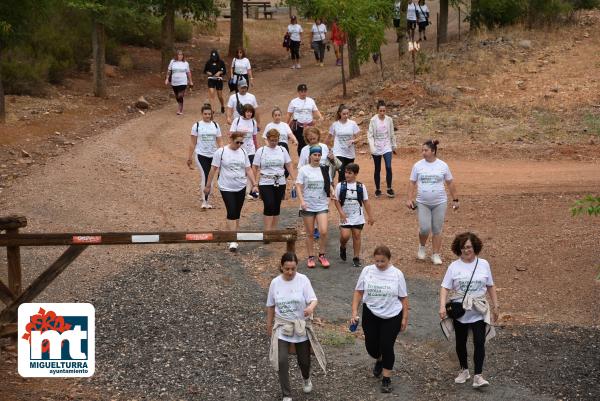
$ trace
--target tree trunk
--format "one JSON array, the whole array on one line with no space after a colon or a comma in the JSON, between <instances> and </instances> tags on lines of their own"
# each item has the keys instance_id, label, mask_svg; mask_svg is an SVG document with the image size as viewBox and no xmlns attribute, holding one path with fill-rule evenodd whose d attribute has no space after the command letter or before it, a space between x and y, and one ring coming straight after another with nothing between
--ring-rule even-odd
<instances>
[{"instance_id":1,"label":"tree trunk","mask_svg":"<svg viewBox=\"0 0 600 401\"><path fill-rule=\"evenodd\" d=\"M449 0L440 0L440 17L439 28L440 30L438 34L440 43L444 43L447 42L448 24L448 20Z\"/></svg>"},{"instance_id":2,"label":"tree trunk","mask_svg":"<svg viewBox=\"0 0 600 401\"><path fill-rule=\"evenodd\" d=\"M105 62L105 26L94 17L93 21L92 38L93 66L92 64L93 74L93 85L94 95L97 97L106 97Z\"/></svg>"},{"instance_id":3,"label":"tree trunk","mask_svg":"<svg viewBox=\"0 0 600 401\"><path fill-rule=\"evenodd\" d=\"M348 37L348 43L349 65L349 78L351 79L360 76L360 65L357 52L358 48L357 40L356 36L349 34Z\"/></svg>"},{"instance_id":4,"label":"tree trunk","mask_svg":"<svg viewBox=\"0 0 600 401\"><path fill-rule=\"evenodd\" d=\"M0 123L5 123L6 119L5 101L4 90L2 81L1 68L0 69ZM2 48L0 48L0 67L2 63Z\"/></svg>"},{"instance_id":5,"label":"tree trunk","mask_svg":"<svg viewBox=\"0 0 600 401\"><path fill-rule=\"evenodd\" d=\"M243 14L244 16L243 0L230 0L231 16L230 35L229 52L229 56L233 57L236 55L237 49L243 47Z\"/></svg>"},{"instance_id":6,"label":"tree trunk","mask_svg":"<svg viewBox=\"0 0 600 401\"><path fill-rule=\"evenodd\" d=\"M343 97L346 98L347 96L346 78L345 75L344 54L344 45L343 43L340 47L341 68L341 72L343 91Z\"/></svg>"},{"instance_id":7,"label":"tree trunk","mask_svg":"<svg viewBox=\"0 0 600 401\"><path fill-rule=\"evenodd\" d=\"M165 3L165 13L163 17L161 26L162 30L161 57L161 71L166 71L168 65L174 54L175 19L175 9L173 0L167 0Z\"/></svg>"},{"instance_id":8,"label":"tree trunk","mask_svg":"<svg viewBox=\"0 0 600 401\"><path fill-rule=\"evenodd\" d=\"M406 42L402 39L406 37L406 13L408 5L408 0L402 0L401 3L400 27L396 28L399 38L398 45L398 54L400 58L405 54L406 50Z\"/></svg>"}]
</instances>

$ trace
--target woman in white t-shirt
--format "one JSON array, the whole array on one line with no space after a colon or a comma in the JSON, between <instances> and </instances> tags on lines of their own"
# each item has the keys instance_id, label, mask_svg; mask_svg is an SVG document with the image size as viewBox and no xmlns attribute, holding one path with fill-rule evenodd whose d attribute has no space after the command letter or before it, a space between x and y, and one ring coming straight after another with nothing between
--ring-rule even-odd
<instances>
[{"instance_id":1,"label":"woman in white t-shirt","mask_svg":"<svg viewBox=\"0 0 600 401\"><path fill-rule=\"evenodd\" d=\"M300 59L300 55L299 51L302 39L302 34L303 30L300 24L298 24L296 16L292 16L289 24L287 28L287 32L290 36L290 49L292 64L291 69L299 69L301 68L299 60Z\"/></svg>"},{"instance_id":2,"label":"woman in white t-shirt","mask_svg":"<svg viewBox=\"0 0 600 401\"><path fill-rule=\"evenodd\" d=\"M447 185L453 200L453 209L458 209L459 205L456 187L448 165L437 157L438 140L429 140L423 143L422 150L423 159L414 164L410 177L406 205L410 210L418 209L419 235L419 246L417 256L419 260L426 260L426 243L431 232L432 238L432 254L431 259L434 265L441 265L441 233L447 206L447 198L444 184Z\"/></svg>"},{"instance_id":3,"label":"woman in white t-shirt","mask_svg":"<svg viewBox=\"0 0 600 401\"><path fill-rule=\"evenodd\" d=\"M360 319L358 309L362 300L363 305L362 324L367 352L376 360L373 369L373 375L378 378L382 376L381 393L392 393L391 376L395 360L394 344L400 331L405 331L407 327L409 310L406 282L403 273L391 263L391 250L386 246L378 246L374 251L374 264L364 267L360 275L353 295L351 324L356 325Z\"/></svg>"},{"instance_id":4,"label":"woman in white t-shirt","mask_svg":"<svg viewBox=\"0 0 600 401\"><path fill-rule=\"evenodd\" d=\"M286 149L278 144L280 134L276 129L267 130L267 144L257 150L253 163L254 176L259 178L259 193L264 205L263 213L264 215L264 230L272 230L277 228L280 212L280 207L286 191L286 180L285 171L292 171L292 161Z\"/></svg>"},{"instance_id":5,"label":"woman in white t-shirt","mask_svg":"<svg viewBox=\"0 0 600 401\"><path fill-rule=\"evenodd\" d=\"M336 115L336 121L330 126L329 130L330 140L329 144L333 143L333 154L341 161L341 165L338 171L339 176L337 181L342 181L344 176L345 166L350 163L354 162L356 155L355 143L359 140L358 134L360 130L357 124L353 120L349 119L350 112L348 107L343 104L338 107Z\"/></svg>"},{"instance_id":6,"label":"woman in white t-shirt","mask_svg":"<svg viewBox=\"0 0 600 401\"><path fill-rule=\"evenodd\" d=\"M473 233L467 232L456 236L451 246L452 252L460 258L451 263L448 268L441 284L439 306L439 315L443 322L443 327L451 327L454 331L456 342L456 350L460 365L460 371L454 383L465 383L470 377L468 366L467 344L468 332L472 331L474 347L474 368L473 387L480 387L490 385L482 376L482 372L485 355L485 343L495 335L495 330L491 324L497 320L499 307L491 270L488 262L484 259L478 257L483 245L480 239ZM455 302L462 302L465 313L460 317L454 319L448 318L445 306L448 301ZM491 305L487 302L486 295L490 295ZM445 324L447 320L452 320L452 325Z\"/></svg>"},{"instance_id":7,"label":"woman in white t-shirt","mask_svg":"<svg viewBox=\"0 0 600 401\"><path fill-rule=\"evenodd\" d=\"M314 23L311 28L312 38L311 46L314 52L315 58L318 66L324 67L324 59L326 44L326 40L327 28L320 18L316 18Z\"/></svg>"},{"instance_id":8,"label":"woman in white t-shirt","mask_svg":"<svg viewBox=\"0 0 600 401\"><path fill-rule=\"evenodd\" d=\"M283 115L282 111L279 107L275 106L272 111L272 117L273 121L267 124L264 131L263 138L266 139L267 137L266 133L272 129L276 129L279 133L278 145L282 146L289 152L289 142L295 145L298 145L298 141L291 129L288 123L281 120Z\"/></svg>"},{"instance_id":9,"label":"woman in white t-shirt","mask_svg":"<svg viewBox=\"0 0 600 401\"><path fill-rule=\"evenodd\" d=\"M237 84L240 78L244 78L246 81L249 87L253 78L251 65L249 60L246 56L246 51L242 48L238 48L235 56L232 61L231 68L231 77L232 79L229 83L230 87L230 91L235 91L237 88Z\"/></svg>"},{"instance_id":10,"label":"woman in white t-shirt","mask_svg":"<svg viewBox=\"0 0 600 401\"><path fill-rule=\"evenodd\" d=\"M309 164L300 168L297 176L296 185L297 194L301 207L299 214L303 219L304 224L307 234L312 233L316 223L319 234L319 254L318 259L323 268L328 268L330 264L325 255L326 251L328 222L329 202L333 192L330 178L327 169L321 168L320 162L323 151L319 145L310 146L309 153ZM306 235L307 263L307 268L312 268L316 267L316 262L314 244L314 235Z\"/></svg>"},{"instance_id":11,"label":"woman in white t-shirt","mask_svg":"<svg viewBox=\"0 0 600 401\"><path fill-rule=\"evenodd\" d=\"M429 11L428 7L425 3L425 0L419 0L417 5L418 17L418 22L419 42L422 38L427 41L426 34L426 29L429 24Z\"/></svg>"},{"instance_id":12,"label":"woman in white t-shirt","mask_svg":"<svg viewBox=\"0 0 600 401\"><path fill-rule=\"evenodd\" d=\"M237 132L244 134L244 143L242 147L249 159L251 164L253 163L255 153L258 146L257 140L258 124L254 118L255 114L255 108L250 104L244 104L242 107L242 116L238 117L232 121L230 128L230 133ZM252 191L250 187L250 183L248 181L247 191L248 193L247 198L250 200L254 200L258 199L258 192Z\"/></svg>"},{"instance_id":13,"label":"woman in white t-shirt","mask_svg":"<svg viewBox=\"0 0 600 401\"><path fill-rule=\"evenodd\" d=\"M280 274L271 281L266 304L267 310L267 334L271 339L271 346L269 356L271 364L278 372L281 387L284 401L291 401L291 389L289 377L289 363L288 358L290 346L294 346L303 379L303 393L310 393L313 387L310 376L310 350L313 349L317 360L325 372L326 362L323 350L317 339L312 326L313 313L318 302L310 281L307 276L297 272L298 257L293 253L289 252L282 256L279 269Z\"/></svg>"},{"instance_id":14,"label":"woman in white t-shirt","mask_svg":"<svg viewBox=\"0 0 600 401\"><path fill-rule=\"evenodd\" d=\"M203 105L201 110L202 116L202 120L197 122L192 126L191 135L191 141L188 154L187 165L191 170L194 159L200 173L200 191L202 198L202 209L212 209L213 207L208 201L208 195L204 195L204 187L208 177L211 167L213 156L217 149L223 146L221 130L218 124L213 121L213 111L211 105L208 103Z\"/></svg>"},{"instance_id":15,"label":"woman in white t-shirt","mask_svg":"<svg viewBox=\"0 0 600 401\"><path fill-rule=\"evenodd\" d=\"M165 85L171 84L173 90L178 104L178 108L177 115L183 115L183 107L185 92L188 86L193 87L193 84L191 72L189 64L186 60L182 50L178 50L174 59L171 60L168 67L167 76L165 80Z\"/></svg>"},{"instance_id":16,"label":"woman in white t-shirt","mask_svg":"<svg viewBox=\"0 0 600 401\"><path fill-rule=\"evenodd\" d=\"M258 187L254 176L248 156L242 146L244 143L244 132L233 132L230 136L230 141L228 145L219 149L214 153L210 171L204 191L205 195L209 195L212 187L212 181L216 174L218 178L218 186L222 196L227 212L227 229L230 231L238 231L240 222L241 211L244 203L247 182L250 182L252 190L258 191ZM229 250L233 252L237 251L238 245L236 241L229 243Z\"/></svg>"},{"instance_id":17,"label":"woman in white t-shirt","mask_svg":"<svg viewBox=\"0 0 600 401\"><path fill-rule=\"evenodd\" d=\"M368 131L368 139L370 151L374 162L374 180L376 189L375 196L380 197L382 193L380 187L381 163L383 157L385 163L387 192L387 196L391 198L395 197L395 193L392 188L392 156L396 151L396 139L394 131L394 124L392 118L386 115L386 105L383 100L379 100L377 104L377 114L371 118Z\"/></svg>"},{"instance_id":18,"label":"woman in white t-shirt","mask_svg":"<svg viewBox=\"0 0 600 401\"><path fill-rule=\"evenodd\" d=\"M407 19L407 32L409 39L409 41L414 42L415 38L415 30L417 26L418 0L412 0L407 7L407 11L406 15Z\"/></svg>"}]
</instances>

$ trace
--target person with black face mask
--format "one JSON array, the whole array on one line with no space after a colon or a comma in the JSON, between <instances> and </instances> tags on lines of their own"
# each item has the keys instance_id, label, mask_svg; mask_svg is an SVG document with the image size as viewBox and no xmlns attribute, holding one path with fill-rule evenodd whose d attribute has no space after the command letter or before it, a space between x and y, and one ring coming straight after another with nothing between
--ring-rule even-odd
<instances>
[{"instance_id":1,"label":"person with black face mask","mask_svg":"<svg viewBox=\"0 0 600 401\"><path fill-rule=\"evenodd\" d=\"M221 59L217 50L213 49L210 54L210 57L205 66L204 73L208 75L208 80L209 96L212 102L215 96L215 91L221 106L221 113L225 113L224 100L222 92L223 88L223 79L226 74L226 67L224 61Z\"/></svg>"}]
</instances>

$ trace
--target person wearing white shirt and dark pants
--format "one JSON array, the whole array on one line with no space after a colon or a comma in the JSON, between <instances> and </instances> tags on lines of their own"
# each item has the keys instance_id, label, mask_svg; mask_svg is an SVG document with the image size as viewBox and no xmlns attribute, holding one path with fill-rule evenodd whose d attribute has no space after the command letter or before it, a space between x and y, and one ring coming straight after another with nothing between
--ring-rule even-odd
<instances>
[{"instance_id":1,"label":"person wearing white shirt and dark pants","mask_svg":"<svg viewBox=\"0 0 600 401\"><path fill-rule=\"evenodd\" d=\"M362 326L365 338L365 344L368 354L376 360L373 370L374 377L382 377L381 392L386 393L392 392L391 375L395 360L394 344L399 333L407 329L409 308L406 283L403 273L391 263L391 252L387 246L378 246L374 251L374 264L364 267L357 282L353 296L351 324L357 324L359 320L359 304L363 302Z\"/></svg>"},{"instance_id":2,"label":"person wearing white shirt and dark pants","mask_svg":"<svg viewBox=\"0 0 600 401\"><path fill-rule=\"evenodd\" d=\"M279 132L279 136L278 145L284 147L289 155L289 141L298 146L298 142L296 138L288 124L282 120L282 112L280 108L276 106L272 111L272 117L273 121L267 124L264 130L263 137L266 141L267 137L266 133L273 128ZM286 167L285 174L286 178L290 175Z\"/></svg>"},{"instance_id":3,"label":"person wearing white shirt and dark pants","mask_svg":"<svg viewBox=\"0 0 600 401\"><path fill-rule=\"evenodd\" d=\"M236 90L236 86L241 78L245 79L249 87L253 78L251 65L249 60L246 56L245 50L242 48L238 48L235 56L232 61L231 68L231 74L233 87L230 86L230 91Z\"/></svg>"},{"instance_id":4,"label":"person wearing white shirt and dark pants","mask_svg":"<svg viewBox=\"0 0 600 401\"><path fill-rule=\"evenodd\" d=\"M329 146L333 141L333 153L342 163L338 171L339 176L338 181L343 181L346 165L353 162L356 156L355 144L358 140L358 134L360 130L357 124L349 118L350 110L343 104L340 105L336 114L336 121L330 126L329 131L330 141Z\"/></svg>"},{"instance_id":5,"label":"person wearing white shirt and dark pants","mask_svg":"<svg viewBox=\"0 0 600 401\"><path fill-rule=\"evenodd\" d=\"M171 60L168 67L167 76L165 80L165 85L171 84L173 90L178 104L178 108L177 115L183 115L183 106L185 93L188 86L192 87L193 84L191 72L189 64L186 60L182 50L178 50L175 58Z\"/></svg>"},{"instance_id":6,"label":"person wearing white shirt and dark pants","mask_svg":"<svg viewBox=\"0 0 600 401\"><path fill-rule=\"evenodd\" d=\"M441 234L447 206L447 197L444 184L447 184L453 200L453 210L458 209L459 205L456 188L448 164L437 158L438 140L429 140L423 143L422 150L423 159L413 165L410 177L406 205L410 210L418 209L419 235L419 246L417 258L423 261L426 257L426 245L428 237L432 234L432 254L431 259L434 265L441 265Z\"/></svg>"},{"instance_id":7,"label":"person wearing white shirt and dark pants","mask_svg":"<svg viewBox=\"0 0 600 401\"><path fill-rule=\"evenodd\" d=\"M440 292L439 315L442 320L442 327L450 327L446 330L454 330L456 345L456 351L460 366L460 372L454 381L458 384L465 383L470 377L468 366L467 344L468 332L472 332L474 347L474 374L472 386L476 388L489 385L489 382L482 377L482 373L485 356L485 342L495 336L495 329L491 324L497 320L499 308L496 291L489 263L478 256L483 246L481 240L474 234L469 232L456 235L451 247L453 253L460 258L450 264L442 281ZM459 313L450 308L451 312L460 316L447 316L446 304L448 300L462 305L463 309ZM491 304L487 301L486 294L490 297ZM452 325L446 325L448 320L452 320Z\"/></svg>"},{"instance_id":8,"label":"person wearing white shirt and dark pants","mask_svg":"<svg viewBox=\"0 0 600 401\"><path fill-rule=\"evenodd\" d=\"M382 157L385 163L387 191L387 196L391 198L395 197L395 193L392 188L392 156L395 152L397 147L393 121L386 113L386 106L384 100L379 100L377 104L377 115L373 116L370 121L368 131L368 139L370 151L374 162L374 180L376 189L375 194L376 197L381 196L380 183L381 165Z\"/></svg>"},{"instance_id":9,"label":"person wearing white shirt and dark pants","mask_svg":"<svg viewBox=\"0 0 600 401\"><path fill-rule=\"evenodd\" d=\"M290 51L291 55L292 63L291 69L299 69L301 68L299 60L300 58L300 47L302 39L302 34L303 30L300 24L298 24L296 16L292 16L291 21L287 28L287 32L290 36Z\"/></svg>"},{"instance_id":10,"label":"person wearing white shirt and dark pants","mask_svg":"<svg viewBox=\"0 0 600 401\"><path fill-rule=\"evenodd\" d=\"M285 170L293 172L291 164L291 159L286 149L278 144L280 136L279 132L275 129L271 129L266 133L267 137L267 144L257 150L253 162L253 169L255 177L259 177L259 193L264 205L263 213L264 215L264 230L270 230L277 229L280 212L280 207L286 191L286 183Z\"/></svg>"},{"instance_id":11,"label":"person wearing white shirt and dark pants","mask_svg":"<svg viewBox=\"0 0 600 401\"><path fill-rule=\"evenodd\" d=\"M298 96L290 101L287 112L287 123L291 128L298 142L297 152L299 156L302 148L306 145L303 134L304 129L314 125L314 121L322 118L322 117L313 98L307 96L307 84L299 84L297 87Z\"/></svg>"},{"instance_id":12,"label":"person wearing white shirt and dark pants","mask_svg":"<svg viewBox=\"0 0 600 401\"><path fill-rule=\"evenodd\" d=\"M409 37L409 41L414 42L415 38L415 30L417 26L418 0L413 0L408 4L406 16L407 20L407 33Z\"/></svg>"},{"instance_id":13,"label":"person wearing white shirt and dark pants","mask_svg":"<svg viewBox=\"0 0 600 401\"><path fill-rule=\"evenodd\" d=\"M213 111L210 104L206 104L201 108L202 120L195 123L192 128L191 135L191 140L187 163L188 167L192 170L193 159L195 159L201 176L200 183L200 192L203 200L202 205L202 209L212 209L213 207L208 201L208 195L204 195L204 186L207 181L211 166L214 153L223 146L221 130L218 124L213 121Z\"/></svg>"},{"instance_id":14,"label":"person wearing white shirt and dark pants","mask_svg":"<svg viewBox=\"0 0 600 401\"><path fill-rule=\"evenodd\" d=\"M428 7L425 3L425 0L420 0L417 6L418 12L418 22L419 42L422 38L427 41L426 34L426 29L429 24L429 15L430 15Z\"/></svg>"},{"instance_id":15,"label":"person wearing white shirt and dark pants","mask_svg":"<svg viewBox=\"0 0 600 401\"><path fill-rule=\"evenodd\" d=\"M257 125L257 131L260 131L260 117L258 111L258 104L255 96L248 92L248 83L244 78L240 78L237 83L238 91L230 96L228 100L226 112L227 122L228 124L232 124L235 119L241 116L240 112L245 104L249 104L253 106L255 112L254 115Z\"/></svg>"},{"instance_id":16,"label":"person wearing white shirt and dark pants","mask_svg":"<svg viewBox=\"0 0 600 401\"><path fill-rule=\"evenodd\" d=\"M230 231L239 231L241 212L245 198L247 181L250 181L253 191L258 189L248 156L242 148L244 144L244 132L233 132L230 136L230 144L217 150L213 156L211 168L204 191L205 195L209 195L212 187L212 181L216 174L218 178L218 184L227 212L227 229ZM233 252L237 251L238 247L238 242L231 242L228 249Z\"/></svg>"},{"instance_id":17,"label":"person wearing white shirt and dark pants","mask_svg":"<svg viewBox=\"0 0 600 401\"><path fill-rule=\"evenodd\" d=\"M313 49L317 65L324 66L324 59L326 44L326 39L327 29L325 25L320 18L316 18L314 23L311 29L312 37L311 47Z\"/></svg>"}]
</instances>

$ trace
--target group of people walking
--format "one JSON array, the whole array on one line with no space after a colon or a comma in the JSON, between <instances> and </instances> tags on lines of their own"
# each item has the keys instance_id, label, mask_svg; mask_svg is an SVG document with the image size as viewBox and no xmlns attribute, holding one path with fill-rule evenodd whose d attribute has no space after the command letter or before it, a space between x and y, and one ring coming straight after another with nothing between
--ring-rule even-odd
<instances>
[{"instance_id":1,"label":"group of people walking","mask_svg":"<svg viewBox=\"0 0 600 401\"><path fill-rule=\"evenodd\" d=\"M328 28L321 18L316 17L310 31L310 46L314 54L316 65L322 67L324 66L325 52L333 46L334 51L336 58L336 66L342 66L342 59L341 48L346 42L346 35L339 27L336 20L331 21L331 32L328 38ZM284 36L283 46L289 51L292 64L291 69L301 69L300 58L300 49L303 39L303 29L296 16L290 16L290 23Z\"/></svg>"}]
</instances>

